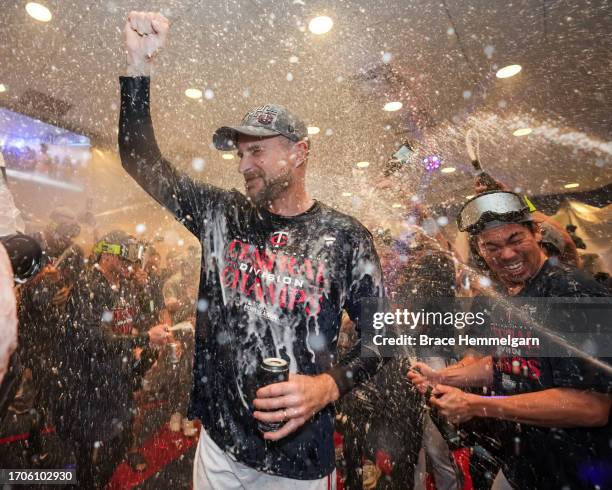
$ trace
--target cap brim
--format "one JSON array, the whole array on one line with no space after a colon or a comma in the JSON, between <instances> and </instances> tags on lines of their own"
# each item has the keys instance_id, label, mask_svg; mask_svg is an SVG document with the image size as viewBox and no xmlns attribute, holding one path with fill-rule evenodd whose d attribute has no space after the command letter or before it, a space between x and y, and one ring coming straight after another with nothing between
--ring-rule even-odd
<instances>
[{"instance_id":1,"label":"cap brim","mask_svg":"<svg viewBox=\"0 0 612 490\"><path fill-rule=\"evenodd\" d=\"M281 134L273 130L266 128L254 126L237 126L233 127L225 126L216 130L213 136L213 143L216 149L223 151L235 150L237 146L237 139L239 134L251 136L257 136L261 137L276 136Z\"/></svg>"}]
</instances>

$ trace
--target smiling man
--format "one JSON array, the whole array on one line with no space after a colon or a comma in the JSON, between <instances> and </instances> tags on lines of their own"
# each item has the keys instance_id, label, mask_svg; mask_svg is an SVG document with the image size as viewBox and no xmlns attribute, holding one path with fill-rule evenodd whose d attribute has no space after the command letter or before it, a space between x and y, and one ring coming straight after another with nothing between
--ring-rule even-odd
<instances>
[{"instance_id":1,"label":"smiling man","mask_svg":"<svg viewBox=\"0 0 612 490\"><path fill-rule=\"evenodd\" d=\"M202 268L199 288L193 385L190 415L202 419L203 427L194 464L194 488L321 489L335 488L332 402L375 372L381 364L380 358L359 359L359 344L339 363L336 358L336 344L343 309L358 323L361 299L383 295L381 269L370 233L357 221L309 197L305 184L309 145L305 123L282 106L267 103L248 112L238 126L223 126L216 131L212 141L219 150L236 150L240 160L238 171L244 176L246 196L235 190L226 191L190 178L163 158L156 143L151 120L149 100L149 77L152 60L165 42L169 23L161 14L131 12L125 27L129 77L122 77L119 146L123 166L148 193L177 217L200 241L202 248ZM289 380L256 389L258 367L265 358L284 358L290 366ZM259 432L258 422L283 424L278 431Z\"/></svg>"},{"instance_id":2,"label":"smiling man","mask_svg":"<svg viewBox=\"0 0 612 490\"><path fill-rule=\"evenodd\" d=\"M430 403L451 421L461 423L476 417L489 419L482 428L490 427L489 434L501 440L502 446L500 457L504 474L514 488L611 488L612 452L609 442L612 435L610 419L612 380L607 373L580 358L517 357L486 357L464 366L456 365L437 371L422 363L416 363L409 377L424 393L429 385L434 387ZM555 265L547 259L539 243L542 238L539 226L534 222L527 205L519 195L505 191L484 192L467 202L460 212L458 221L459 229L468 233L476 251L510 296L531 297L587 297L608 296L607 291L594 281L573 268ZM463 391L456 387L479 387L488 386L497 396L481 396Z\"/></svg>"}]
</instances>

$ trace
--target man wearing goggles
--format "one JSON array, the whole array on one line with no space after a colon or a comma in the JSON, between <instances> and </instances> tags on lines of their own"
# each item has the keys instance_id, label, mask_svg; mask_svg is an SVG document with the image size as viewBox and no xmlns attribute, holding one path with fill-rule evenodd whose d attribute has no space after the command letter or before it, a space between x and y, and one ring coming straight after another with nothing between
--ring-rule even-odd
<instances>
[{"instance_id":1,"label":"man wearing goggles","mask_svg":"<svg viewBox=\"0 0 612 490\"><path fill-rule=\"evenodd\" d=\"M97 243L93 250L95 254L109 254L117 256L126 261L132 263L140 263L143 261L145 253L145 248L144 244L140 243L135 240L129 242L126 244L121 244L109 243L105 241L101 241Z\"/></svg>"},{"instance_id":2,"label":"man wearing goggles","mask_svg":"<svg viewBox=\"0 0 612 490\"><path fill-rule=\"evenodd\" d=\"M509 289L520 288L528 278L534 276L542 266L546 258L539 245L542 238L540 229L534 222L528 206L522 198L516 194L504 191L492 191L481 194L467 202L463 207L457 219L459 230L469 234L471 243L477 253L486 263L490 271Z\"/></svg>"},{"instance_id":3,"label":"man wearing goggles","mask_svg":"<svg viewBox=\"0 0 612 490\"><path fill-rule=\"evenodd\" d=\"M505 358L487 356L466 365L461 364L437 371L422 363L416 363L417 370L409 372L409 378L424 393L429 385L434 387L430 402L441 414L454 423L461 423L476 417L507 422L491 435L499 437L502 447L500 457L504 474L514 488L609 488L612 483L609 475L612 452L609 443L612 432L609 416L611 404L612 379L580 358L511 357ZM539 226L533 221L528 204L517 194L504 191L491 191L476 196L464 205L457 220L460 231L468 233L474 249L509 295L525 297L592 297L609 295L598 283L574 269L553 264L545 255L540 245L542 235ZM459 387L480 387L487 386L499 396L482 396L462 391ZM515 370L512 365L522 363L522 368Z\"/></svg>"},{"instance_id":4,"label":"man wearing goggles","mask_svg":"<svg viewBox=\"0 0 612 490\"><path fill-rule=\"evenodd\" d=\"M114 231L107 234L94 246L93 259L73 289L68 306L68 318L65 334L62 339L65 350L60 368L60 378L64 391L57 403L57 430L60 437L72 445L77 456L77 475L81 488L102 488L109 479L118 463L123 459L130 444L132 419L134 412L134 392L138 390L143 377L156 358L155 350L168 342L170 335L164 325L157 325L139 334L137 292L131 279L135 268L140 266L144 257L145 246L123 231Z\"/></svg>"}]
</instances>

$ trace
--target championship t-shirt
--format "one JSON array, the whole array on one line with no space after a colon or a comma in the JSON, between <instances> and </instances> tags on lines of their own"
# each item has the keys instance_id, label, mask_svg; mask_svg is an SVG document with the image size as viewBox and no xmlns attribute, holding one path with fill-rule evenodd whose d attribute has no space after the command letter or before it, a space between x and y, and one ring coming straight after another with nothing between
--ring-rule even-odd
<instances>
[{"instance_id":1,"label":"championship t-shirt","mask_svg":"<svg viewBox=\"0 0 612 490\"><path fill-rule=\"evenodd\" d=\"M609 421L605 427L590 427L563 429L538 427L525 424L502 423L498 426L505 434L497 434L503 445L504 474L518 488L569 488L612 488L612 425ZM610 394L612 388L612 378L594 365L577 357L540 357L520 354L509 357L494 358L494 395L512 395L555 388L570 388ZM560 297L606 297L608 293L600 284L577 270L554 265L548 260L537 275L529 281L517 296L525 298Z\"/></svg>"},{"instance_id":2,"label":"championship t-shirt","mask_svg":"<svg viewBox=\"0 0 612 490\"><path fill-rule=\"evenodd\" d=\"M342 311L346 310L352 319L359 322L360 303L364 298L381 296L383 291L380 265L370 233L356 220L317 202L300 216L283 217L253 206L239 191L227 191L193 180L162 157L155 142L149 110L149 78L122 78L122 101L119 142L123 166L150 195L167 208L199 239L202 247L202 261L197 308L194 378L190 414L201 419L208 434L225 451L241 462L261 471L295 479L319 479L334 470L333 419L332 407L325 408L294 433L278 442L265 442L252 415L257 368L265 357L282 357L290 362L290 372L311 375L329 372L343 393L375 372L381 363L379 358L361 359L359 344L340 363L336 357L336 345Z\"/></svg>"}]
</instances>

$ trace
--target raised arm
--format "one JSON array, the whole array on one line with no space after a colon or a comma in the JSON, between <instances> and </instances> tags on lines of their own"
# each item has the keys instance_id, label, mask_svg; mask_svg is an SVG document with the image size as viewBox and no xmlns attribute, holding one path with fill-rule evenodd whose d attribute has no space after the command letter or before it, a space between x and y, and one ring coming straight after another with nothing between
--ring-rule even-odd
<instances>
[{"instance_id":1,"label":"raised arm","mask_svg":"<svg viewBox=\"0 0 612 490\"><path fill-rule=\"evenodd\" d=\"M162 156L156 141L150 111L150 76L154 59L164 45L169 29L169 23L160 13L130 12L124 30L127 53L127 76L120 79L121 87L121 106L118 143L122 164L125 169L148 194L174 214L176 218L197 236L200 232L203 214L207 206L220 200L226 193L220 189L209 185L194 182L187 174L178 170Z\"/></svg>"}]
</instances>

